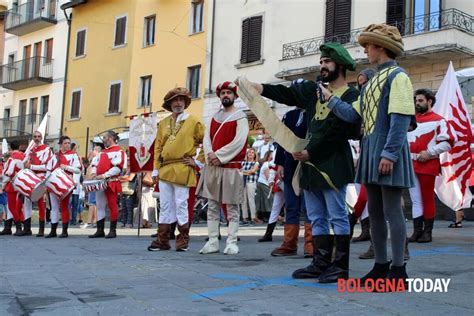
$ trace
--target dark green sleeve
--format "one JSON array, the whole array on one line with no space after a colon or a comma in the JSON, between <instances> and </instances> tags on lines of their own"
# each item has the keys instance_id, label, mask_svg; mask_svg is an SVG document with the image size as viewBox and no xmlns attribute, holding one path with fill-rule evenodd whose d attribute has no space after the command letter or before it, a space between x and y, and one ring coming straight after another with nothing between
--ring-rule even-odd
<instances>
[{"instance_id":1,"label":"dark green sleeve","mask_svg":"<svg viewBox=\"0 0 474 316\"><path fill-rule=\"evenodd\" d=\"M273 85L263 84L263 89L262 96L266 97L279 103L284 104L290 106L296 106L304 109L309 106L315 104L317 96L316 93L316 83L312 81L308 81L294 86L287 87L283 85Z\"/></svg>"}]
</instances>

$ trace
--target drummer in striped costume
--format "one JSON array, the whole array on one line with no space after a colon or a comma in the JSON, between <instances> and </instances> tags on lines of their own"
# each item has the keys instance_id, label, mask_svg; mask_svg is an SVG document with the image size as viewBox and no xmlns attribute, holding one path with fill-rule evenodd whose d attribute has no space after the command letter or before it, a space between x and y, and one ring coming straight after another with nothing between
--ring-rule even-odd
<instances>
[{"instance_id":1,"label":"drummer in striped costume","mask_svg":"<svg viewBox=\"0 0 474 316\"><path fill-rule=\"evenodd\" d=\"M24 168L23 162L25 158L25 154L19 150L19 143L12 141L10 147L12 151L4 167L3 184L4 191L7 192L8 206L9 211L8 214L10 218L7 219L4 230L0 234L1 235L11 235L12 233L11 229L14 221L16 229L15 236L22 236L21 211L22 206L19 197L19 193L13 188L13 179L18 172Z\"/></svg>"},{"instance_id":2,"label":"drummer in striped costume","mask_svg":"<svg viewBox=\"0 0 474 316\"><path fill-rule=\"evenodd\" d=\"M117 199L122 190L121 184L118 177L127 165L127 158L126 154L117 143L119 139L117 133L108 130L102 138L106 148L99 154L98 158L92 161L92 172L93 179L107 182L107 186L105 190L96 191L97 217L97 230L94 234L89 236L89 238L116 238L116 228L118 216L118 210ZM110 210L110 230L106 237L104 232L105 224L105 210L107 204Z\"/></svg>"},{"instance_id":3,"label":"drummer in striped costume","mask_svg":"<svg viewBox=\"0 0 474 316\"><path fill-rule=\"evenodd\" d=\"M49 161L53 155L51 148L42 142L43 136L40 131L35 131L33 134L34 147L32 148L29 156L29 160L25 164L25 168L29 168L37 175L44 180L47 170L47 165ZM44 196L38 200L37 203L39 211L39 229L37 237L44 237L45 219L46 207L45 203ZM25 225L26 226L30 227L31 223L32 201L28 198L25 197L24 203L25 221ZM27 230L25 227L25 231Z\"/></svg>"},{"instance_id":4,"label":"drummer in striped costume","mask_svg":"<svg viewBox=\"0 0 474 316\"><path fill-rule=\"evenodd\" d=\"M54 178L51 174L58 168L62 169L66 174L65 176L71 179L73 174L81 173L82 169L82 164L80 159L76 152L71 150L71 139L67 136L61 136L59 140L60 149L49 161L47 165L47 181L52 182ZM70 214L69 213L69 200L74 186L69 186L66 193L59 195L60 192L52 191L50 195L51 209L51 231L45 238L57 237L56 229L57 229L59 218L59 209L61 210L62 232L59 238L68 238L68 226ZM66 181L62 181L65 179L59 179L63 185Z\"/></svg>"}]
</instances>

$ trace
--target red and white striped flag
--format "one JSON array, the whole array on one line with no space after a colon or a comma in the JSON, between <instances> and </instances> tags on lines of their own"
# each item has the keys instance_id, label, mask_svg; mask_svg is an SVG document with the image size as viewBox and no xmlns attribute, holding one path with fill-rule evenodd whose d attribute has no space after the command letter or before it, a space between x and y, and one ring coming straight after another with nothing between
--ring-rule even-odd
<instances>
[{"instance_id":1,"label":"red and white striped flag","mask_svg":"<svg viewBox=\"0 0 474 316\"><path fill-rule=\"evenodd\" d=\"M451 62L450 63L447 72L436 95L436 104L432 110L443 117L447 120L452 132L456 139L454 145L449 152L440 155L441 169L441 175L436 178L435 191L439 199L446 205L455 211L464 208L470 207L472 195L469 189L469 181L472 169L471 164L473 163L470 148L471 140L472 136L471 123L469 112L464 102L460 87L456 77L454 69Z\"/></svg>"}]
</instances>

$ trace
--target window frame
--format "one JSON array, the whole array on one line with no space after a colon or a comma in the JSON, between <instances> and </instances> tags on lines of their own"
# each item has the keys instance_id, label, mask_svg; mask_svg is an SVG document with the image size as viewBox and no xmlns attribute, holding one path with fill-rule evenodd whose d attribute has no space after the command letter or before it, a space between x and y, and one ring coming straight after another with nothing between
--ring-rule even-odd
<instances>
[{"instance_id":1,"label":"window frame","mask_svg":"<svg viewBox=\"0 0 474 316\"><path fill-rule=\"evenodd\" d=\"M189 34L190 35L196 34L204 32L204 0L201 1L196 3L196 2L191 1L190 6L191 4L190 13ZM196 11L196 9L199 5L201 8L199 16L200 24L200 29L195 29L196 23L195 23L197 19L195 18L199 15L195 15Z\"/></svg>"},{"instance_id":2,"label":"window frame","mask_svg":"<svg viewBox=\"0 0 474 316\"><path fill-rule=\"evenodd\" d=\"M202 65L200 64L195 64L197 65L188 66L187 69L187 81L186 79L187 85L186 83L188 90L189 90L191 95L191 99L196 99L200 98L201 81L202 71ZM192 78L193 70L195 70L196 69L200 70L197 79L197 90L196 95L193 95L192 84Z\"/></svg>"},{"instance_id":3,"label":"window frame","mask_svg":"<svg viewBox=\"0 0 474 316\"><path fill-rule=\"evenodd\" d=\"M127 35L128 17L128 13L124 13L126 14L119 15L115 17L114 29L113 44L112 46L114 49L117 48L125 47L127 44ZM124 37L124 42L120 44L116 44L115 42L117 34L117 20L124 18L125 18Z\"/></svg>"},{"instance_id":4,"label":"window frame","mask_svg":"<svg viewBox=\"0 0 474 316\"><path fill-rule=\"evenodd\" d=\"M123 84L122 80L117 80L113 81L109 81L108 98L107 106L107 110L106 115L108 116L113 115L117 115L121 113L121 109L122 91ZM118 105L117 112L110 112L110 104L111 100L112 86L119 84L120 84L120 89L118 99Z\"/></svg>"},{"instance_id":5,"label":"window frame","mask_svg":"<svg viewBox=\"0 0 474 316\"><path fill-rule=\"evenodd\" d=\"M152 15L145 16L144 19L144 27L143 38L143 42L142 46L143 48L155 45L156 39L156 14L150 14ZM152 17L153 19L153 42L151 43L147 43L149 33L147 32L149 31L148 26L148 22Z\"/></svg>"},{"instance_id":6,"label":"window frame","mask_svg":"<svg viewBox=\"0 0 474 316\"><path fill-rule=\"evenodd\" d=\"M86 56L87 46L87 27L83 27L81 28L76 30L76 37L74 54L74 58L79 58L84 57ZM81 32L83 31L85 32L84 39L83 52L81 55L77 55L78 41L78 36L79 32Z\"/></svg>"},{"instance_id":7,"label":"window frame","mask_svg":"<svg viewBox=\"0 0 474 316\"><path fill-rule=\"evenodd\" d=\"M51 95L42 95L40 98L40 113L42 117L42 118L49 112L50 96ZM44 100L47 99L48 101L48 111L44 112Z\"/></svg>"},{"instance_id":8,"label":"window frame","mask_svg":"<svg viewBox=\"0 0 474 316\"><path fill-rule=\"evenodd\" d=\"M143 75L145 76L140 76L139 81L139 91L138 108L142 108L150 106L152 103L152 88L153 76L151 75ZM151 80L150 81L148 87L149 85L148 94L148 102L149 103L145 104L142 103L144 91L145 86L143 81L147 79Z\"/></svg>"},{"instance_id":9,"label":"window frame","mask_svg":"<svg viewBox=\"0 0 474 316\"><path fill-rule=\"evenodd\" d=\"M83 98L83 89L81 88L76 88L71 90L71 98L70 105L71 105L69 113L69 120L78 120L81 118L80 115L82 106ZM72 115L73 105L74 92L75 93L79 91L80 95L77 117L73 117Z\"/></svg>"}]
</instances>

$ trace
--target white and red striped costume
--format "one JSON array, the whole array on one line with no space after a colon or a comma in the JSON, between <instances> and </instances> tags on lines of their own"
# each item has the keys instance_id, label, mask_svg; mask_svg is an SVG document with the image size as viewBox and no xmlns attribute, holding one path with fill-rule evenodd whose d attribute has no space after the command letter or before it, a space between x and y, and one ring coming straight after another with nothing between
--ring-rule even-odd
<instances>
[{"instance_id":1,"label":"white and red striped costume","mask_svg":"<svg viewBox=\"0 0 474 316\"><path fill-rule=\"evenodd\" d=\"M117 200L118 194L122 192L122 187L118 177L122 172L125 166L127 166L127 154L121 149L119 145L114 145L105 149L99 154L98 158L93 160L91 164L92 168L92 174L100 175L104 175L108 182L108 185L105 191L96 191L97 215L97 221L101 220L105 218L105 210L107 204L110 210L110 221L113 222L117 221L118 215L118 209Z\"/></svg>"},{"instance_id":2,"label":"white and red striped costume","mask_svg":"<svg viewBox=\"0 0 474 316\"><path fill-rule=\"evenodd\" d=\"M24 168L24 164L25 154L22 152L14 150L11 154L4 166L3 175L3 187L5 192L7 192L8 208L15 222L21 221L21 210L22 206L19 193L14 189L12 181L15 176L18 172Z\"/></svg>"},{"instance_id":3,"label":"white and red striped costume","mask_svg":"<svg viewBox=\"0 0 474 316\"><path fill-rule=\"evenodd\" d=\"M410 193L413 205L412 209L413 219L423 215L425 219L431 219L435 217L435 207L434 190L435 178L440 172L439 154L450 150L454 139L451 133L446 120L441 116L431 111L416 116L417 125L416 129L408 133L408 140L412 157L413 165L416 177L415 187L410 189ZM427 151L432 158L424 162L418 161L418 155L423 151Z\"/></svg>"},{"instance_id":4,"label":"white and red striped costume","mask_svg":"<svg viewBox=\"0 0 474 316\"><path fill-rule=\"evenodd\" d=\"M80 158L75 151L70 150L66 152L60 151L51 157L47 165L47 176L53 171L58 168L61 168L61 164L66 166L62 169L72 178L73 173L74 174L82 173L81 172L83 168ZM61 218L63 224L68 224L70 216L69 213L69 200L71 196L72 190L66 197L61 200L57 197L54 193L50 194L51 208L51 223L54 224L58 223L59 219L59 208L61 211Z\"/></svg>"},{"instance_id":5,"label":"white and red striped costume","mask_svg":"<svg viewBox=\"0 0 474 316\"><path fill-rule=\"evenodd\" d=\"M51 148L44 144L32 147L29 157L30 169L37 175L42 179L44 179L46 175L47 171L47 165L53 156ZM46 209L44 197L37 201L39 212L39 221L44 223ZM25 198L24 203L24 207L25 219L31 217L32 207L32 202L29 198Z\"/></svg>"}]
</instances>

